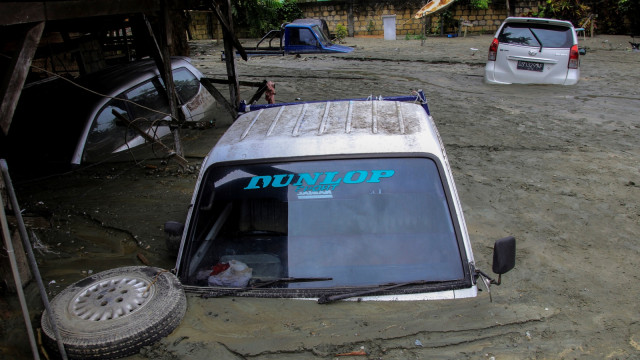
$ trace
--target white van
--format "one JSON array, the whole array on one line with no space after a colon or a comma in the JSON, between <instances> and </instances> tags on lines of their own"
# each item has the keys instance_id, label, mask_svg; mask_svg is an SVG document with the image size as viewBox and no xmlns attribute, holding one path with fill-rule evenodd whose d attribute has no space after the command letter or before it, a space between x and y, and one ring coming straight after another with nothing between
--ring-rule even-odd
<instances>
[{"instance_id":1,"label":"white van","mask_svg":"<svg viewBox=\"0 0 640 360\"><path fill-rule=\"evenodd\" d=\"M376 300L411 300L463 298L477 296L476 279L481 274L476 269L462 210L447 157L423 94L409 98L339 101L263 106L241 115L218 142L203 163L190 208L182 237L175 271L186 290L210 296L239 296L316 298L323 303L353 297ZM508 238L498 242L494 271L500 274L510 270L515 262L515 239Z\"/></svg>"},{"instance_id":2,"label":"white van","mask_svg":"<svg viewBox=\"0 0 640 360\"><path fill-rule=\"evenodd\" d=\"M580 79L580 67L578 41L575 30L571 22L560 20L540 18L529 18L509 17L502 24L496 33L489 49L488 58L485 68L485 82L493 84L509 84L513 83L528 84L548 84L575 85Z\"/></svg>"}]
</instances>

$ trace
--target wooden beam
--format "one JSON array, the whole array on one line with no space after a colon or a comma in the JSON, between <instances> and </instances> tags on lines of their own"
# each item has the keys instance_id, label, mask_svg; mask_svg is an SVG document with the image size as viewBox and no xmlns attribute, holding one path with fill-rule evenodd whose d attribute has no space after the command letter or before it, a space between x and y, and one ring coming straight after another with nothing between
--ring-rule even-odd
<instances>
[{"instance_id":1,"label":"wooden beam","mask_svg":"<svg viewBox=\"0 0 640 360\"><path fill-rule=\"evenodd\" d=\"M248 61L248 57L244 49L239 40L236 36L234 32L232 23L230 9L229 12L228 21L218 5L213 1L212 5L214 12L218 19L220 23L223 30L224 36L228 36L233 45L238 51L244 61ZM233 54L234 52L232 51L227 53ZM230 8L230 4L226 5Z\"/></svg>"},{"instance_id":2,"label":"wooden beam","mask_svg":"<svg viewBox=\"0 0 640 360\"><path fill-rule=\"evenodd\" d=\"M237 112L237 108L234 108L224 97L213 85L209 78L204 78L204 77L200 79L201 84L214 96L214 97L232 117L234 119L236 119L238 115ZM225 83L229 83L226 80Z\"/></svg>"},{"instance_id":3,"label":"wooden beam","mask_svg":"<svg viewBox=\"0 0 640 360\"><path fill-rule=\"evenodd\" d=\"M263 82L256 92L249 101L248 103L249 105L253 104L260 99L267 89L267 80L264 80Z\"/></svg>"},{"instance_id":4,"label":"wooden beam","mask_svg":"<svg viewBox=\"0 0 640 360\"><path fill-rule=\"evenodd\" d=\"M173 156L180 165L184 166L188 165L188 161L181 155L176 153L171 149L165 145L159 140L150 135L135 124L123 115L119 113L113 108L112 114L117 118L127 124L127 126L135 130L147 141L158 145L169 154Z\"/></svg>"},{"instance_id":5,"label":"wooden beam","mask_svg":"<svg viewBox=\"0 0 640 360\"><path fill-rule=\"evenodd\" d=\"M98 16L104 16L128 14L159 11L161 8L161 4L159 0L69 0L65 1L48 1L0 2L0 25L13 25L45 21L77 19Z\"/></svg>"},{"instance_id":6,"label":"wooden beam","mask_svg":"<svg viewBox=\"0 0 640 360\"><path fill-rule=\"evenodd\" d=\"M239 80L238 82L240 86L256 87L260 87L264 85L264 81L260 82L248 81ZM229 84L229 80L228 79L224 79L206 78L209 82L219 84Z\"/></svg>"},{"instance_id":7,"label":"wooden beam","mask_svg":"<svg viewBox=\"0 0 640 360\"><path fill-rule=\"evenodd\" d=\"M18 50L11 60L10 64L0 83L0 126L6 135L8 133L16 106L31 65L33 57L36 51L45 26L44 21L27 26L21 39L19 39Z\"/></svg>"}]
</instances>

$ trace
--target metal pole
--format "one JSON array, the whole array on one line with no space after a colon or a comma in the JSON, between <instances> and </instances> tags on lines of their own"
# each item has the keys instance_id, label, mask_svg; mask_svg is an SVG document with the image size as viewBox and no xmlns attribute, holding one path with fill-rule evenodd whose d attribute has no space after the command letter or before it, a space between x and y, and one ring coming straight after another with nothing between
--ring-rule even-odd
<instances>
[{"instance_id":1,"label":"metal pole","mask_svg":"<svg viewBox=\"0 0 640 360\"><path fill-rule=\"evenodd\" d=\"M66 352L60 335L47 297L46 292L32 248L26 229L14 189L9 175L7 163L5 159L0 159L0 166L11 204L13 208L24 247L26 253L29 260L30 266L37 283L44 306L48 314L52 329L57 341L59 352L63 360L67 360ZM2 211L4 222L4 207ZM21 289L21 286L17 286Z\"/></svg>"},{"instance_id":2,"label":"metal pole","mask_svg":"<svg viewBox=\"0 0 640 360\"><path fill-rule=\"evenodd\" d=\"M28 310L26 303L18 268L17 262L15 258L15 255L4 208L4 204L0 195L0 218L6 250L9 258L19 300L21 306L26 327L33 355L35 360L40 360L39 355Z\"/></svg>"}]
</instances>

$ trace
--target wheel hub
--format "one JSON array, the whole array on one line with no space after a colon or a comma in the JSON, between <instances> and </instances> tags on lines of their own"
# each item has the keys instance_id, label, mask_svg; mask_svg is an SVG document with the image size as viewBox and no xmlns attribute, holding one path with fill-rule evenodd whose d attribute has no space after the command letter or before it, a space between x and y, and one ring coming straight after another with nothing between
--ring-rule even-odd
<instances>
[{"instance_id":1,"label":"wheel hub","mask_svg":"<svg viewBox=\"0 0 640 360\"><path fill-rule=\"evenodd\" d=\"M126 316L141 308L152 298L155 291L153 284L144 279L128 276L117 276L102 280L86 288L76 295L70 305L70 313L84 320L97 321L106 321L115 319Z\"/></svg>"}]
</instances>

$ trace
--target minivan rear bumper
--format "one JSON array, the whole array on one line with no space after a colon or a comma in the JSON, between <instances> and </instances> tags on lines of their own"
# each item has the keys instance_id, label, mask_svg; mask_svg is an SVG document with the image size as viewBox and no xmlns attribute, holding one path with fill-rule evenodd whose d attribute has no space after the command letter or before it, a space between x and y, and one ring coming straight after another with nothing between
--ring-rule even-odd
<instances>
[{"instance_id":1,"label":"minivan rear bumper","mask_svg":"<svg viewBox=\"0 0 640 360\"><path fill-rule=\"evenodd\" d=\"M553 81L527 81L519 79L514 77L512 82L504 82L496 80L495 71L495 61L488 61L485 66L484 82L488 84L546 84L569 85L574 85L578 83L580 76L580 69L568 69L566 78L553 78Z\"/></svg>"}]
</instances>

